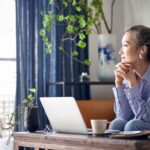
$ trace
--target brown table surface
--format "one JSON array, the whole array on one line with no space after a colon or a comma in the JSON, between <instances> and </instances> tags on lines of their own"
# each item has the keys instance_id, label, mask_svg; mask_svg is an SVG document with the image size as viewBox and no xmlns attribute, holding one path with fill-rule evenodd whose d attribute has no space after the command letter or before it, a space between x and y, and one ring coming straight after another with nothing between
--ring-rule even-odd
<instances>
[{"instance_id":1,"label":"brown table surface","mask_svg":"<svg viewBox=\"0 0 150 150\"><path fill-rule=\"evenodd\" d=\"M38 133L20 132L15 132L13 133L14 141L14 150L19 150L19 148L20 146L25 147L34 147L35 150L39 150L39 148L46 149L46 150L50 149L73 150L150 150L150 140L148 139L113 139L106 137L95 137L91 135L68 134L48 133Z\"/></svg>"}]
</instances>

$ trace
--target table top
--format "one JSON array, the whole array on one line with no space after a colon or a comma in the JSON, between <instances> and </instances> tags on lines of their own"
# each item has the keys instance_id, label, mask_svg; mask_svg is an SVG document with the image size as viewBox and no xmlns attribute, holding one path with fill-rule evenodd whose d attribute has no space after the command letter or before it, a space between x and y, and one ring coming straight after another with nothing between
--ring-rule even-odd
<instances>
[{"instance_id":1,"label":"table top","mask_svg":"<svg viewBox=\"0 0 150 150\"><path fill-rule=\"evenodd\" d=\"M14 134L13 132L14 140L17 141L36 142L40 142L43 144L50 144L54 143L58 145L67 145L80 148L81 149L86 147L88 149L99 149L100 147L107 150L130 150L146 150L150 149L150 140L146 139L140 140L132 139L113 139L106 137L96 137L92 135L86 135L72 134L68 134L50 133L38 133L20 132L15 132Z\"/></svg>"}]
</instances>

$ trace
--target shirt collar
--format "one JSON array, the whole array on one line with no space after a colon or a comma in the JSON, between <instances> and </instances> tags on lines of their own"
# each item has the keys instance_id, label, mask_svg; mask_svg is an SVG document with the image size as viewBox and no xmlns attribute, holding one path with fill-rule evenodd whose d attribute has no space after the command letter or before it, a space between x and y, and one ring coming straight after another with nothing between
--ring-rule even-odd
<instances>
[{"instance_id":1,"label":"shirt collar","mask_svg":"<svg viewBox=\"0 0 150 150\"><path fill-rule=\"evenodd\" d=\"M147 80L145 81L150 81L150 66L149 64L148 68L145 73L143 77L143 79Z\"/></svg>"}]
</instances>

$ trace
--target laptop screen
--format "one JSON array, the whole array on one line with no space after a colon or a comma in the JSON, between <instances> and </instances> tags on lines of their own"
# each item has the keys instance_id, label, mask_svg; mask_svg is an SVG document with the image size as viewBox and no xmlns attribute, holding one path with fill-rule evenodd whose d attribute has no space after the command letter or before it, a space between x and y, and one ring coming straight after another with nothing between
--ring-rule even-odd
<instances>
[{"instance_id":1,"label":"laptop screen","mask_svg":"<svg viewBox=\"0 0 150 150\"><path fill-rule=\"evenodd\" d=\"M41 97L40 100L47 116L52 126L53 130L57 132L70 133L76 133L87 134L88 132L87 128L81 114L77 104L74 98L72 97Z\"/></svg>"}]
</instances>

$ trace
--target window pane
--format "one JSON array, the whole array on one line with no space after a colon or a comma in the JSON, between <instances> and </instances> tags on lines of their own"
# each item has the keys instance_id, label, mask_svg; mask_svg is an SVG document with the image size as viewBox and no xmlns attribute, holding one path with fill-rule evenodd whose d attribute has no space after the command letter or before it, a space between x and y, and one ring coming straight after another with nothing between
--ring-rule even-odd
<instances>
[{"instance_id":1,"label":"window pane","mask_svg":"<svg viewBox=\"0 0 150 150\"><path fill-rule=\"evenodd\" d=\"M3 57L8 57L6 58L12 57L16 57L16 49L15 51L16 44L16 40L15 25L16 21L15 8L15 0L0 0L0 21L1 19L0 28L0 58Z\"/></svg>"},{"instance_id":2,"label":"window pane","mask_svg":"<svg viewBox=\"0 0 150 150\"><path fill-rule=\"evenodd\" d=\"M7 94L13 95L15 94L15 90L16 78L16 62L14 61L0 61L0 71L1 69L0 78L0 95L9 95ZM4 68L5 66L5 70Z\"/></svg>"},{"instance_id":3,"label":"window pane","mask_svg":"<svg viewBox=\"0 0 150 150\"><path fill-rule=\"evenodd\" d=\"M14 111L15 98L16 86L16 60L15 62L16 54L16 24L15 26L16 21L16 17L15 12L16 14L15 7L15 0L0 0L0 21L1 19L0 28L0 71L1 69L0 78L0 120L1 118L3 122L8 122L8 115L9 113ZM4 132L4 137L9 135L10 134L9 131L5 130L2 133ZM14 61L9 61L12 60Z\"/></svg>"}]
</instances>

